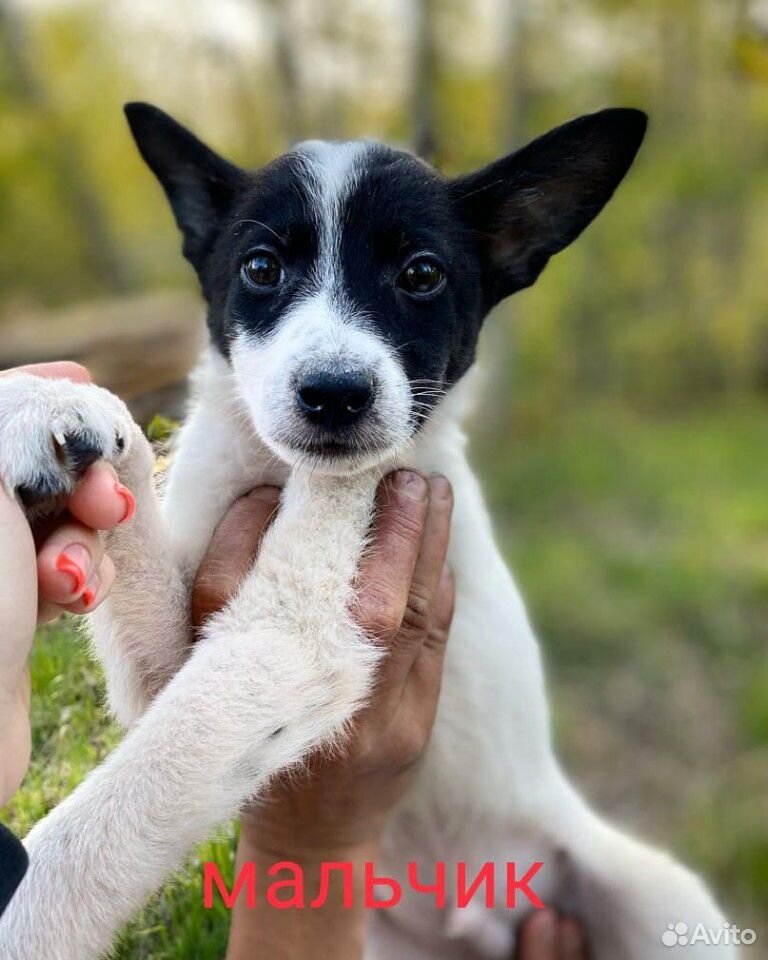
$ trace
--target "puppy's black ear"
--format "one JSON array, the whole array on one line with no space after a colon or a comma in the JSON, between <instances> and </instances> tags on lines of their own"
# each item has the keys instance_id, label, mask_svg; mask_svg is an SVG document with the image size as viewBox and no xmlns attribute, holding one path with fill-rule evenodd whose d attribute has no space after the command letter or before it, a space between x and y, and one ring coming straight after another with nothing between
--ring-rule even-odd
<instances>
[{"instance_id":1,"label":"puppy's black ear","mask_svg":"<svg viewBox=\"0 0 768 960\"><path fill-rule=\"evenodd\" d=\"M602 209L628 170L643 139L647 125L647 115L635 109L609 109L568 122L508 156L479 171L451 182L448 186L461 218L476 237L483 262L489 306L534 282L551 257L572 242Z\"/></svg>"},{"instance_id":2,"label":"puppy's black ear","mask_svg":"<svg viewBox=\"0 0 768 960\"><path fill-rule=\"evenodd\" d=\"M165 190L177 223L184 236L183 253L199 273L218 234L222 221L231 210L246 178L244 171L220 157L206 146L190 132L161 110L149 104L137 102L127 104L124 109L132 133L142 156Z\"/></svg>"}]
</instances>

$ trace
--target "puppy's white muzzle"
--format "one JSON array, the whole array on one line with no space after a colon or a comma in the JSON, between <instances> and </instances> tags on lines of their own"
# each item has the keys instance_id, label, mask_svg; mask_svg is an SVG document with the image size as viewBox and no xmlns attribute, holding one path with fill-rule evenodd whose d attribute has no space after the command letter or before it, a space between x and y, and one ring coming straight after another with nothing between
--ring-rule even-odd
<instances>
[{"instance_id":1,"label":"puppy's white muzzle","mask_svg":"<svg viewBox=\"0 0 768 960\"><path fill-rule=\"evenodd\" d=\"M321 293L293 306L270 334L258 339L243 333L233 344L231 359L239 393L248 409L258 435L282 459L291 464L305 461L327 472L349 473L392 459L413 434L411 389L400 361L386 342L366 328L365 319L330 308L327 297Z\"/></svg>"}]
</instances>

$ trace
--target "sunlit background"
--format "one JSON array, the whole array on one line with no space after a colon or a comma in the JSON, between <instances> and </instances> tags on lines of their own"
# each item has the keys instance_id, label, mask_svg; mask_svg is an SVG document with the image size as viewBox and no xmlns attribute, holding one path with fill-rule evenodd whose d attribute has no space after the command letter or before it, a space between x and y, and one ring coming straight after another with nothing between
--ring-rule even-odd
<instances>
[{"instance_id":1,"label":"sunlit background","mask_svg":"<svg viewBox=\"0 0 768 960\"><path fill-rule=\"evenodd\" d=\"M486 329L487 389L474 421L475 458L497 520L500 539L528 598L550 668L557 741L569 769L603 811L672 848L708 875L733 919L768 932L768 157L768 3L743 0L190 0L0 1L0 365L69 356L89 362L97 377L132 400L138 417L179 413L183 378L200 344L202 308L165 200L130 141L120 108L127 99L146 99L161 105L239 163L257 166L302 137L373 137L416 146L449 172L468 171L566 119L608 105L639 105L652 115L649 137L627 181L592 228L548 268L537 285L497 311ZM101 707L101 680L64 626L44 632L34 662L36 763L9 815L21 832L60 799L116 740ZM127 931L118 957L220 958L226 937L226 917L200 909L199 874L194 865ZM226 837L203 852L227 864L232 840Z\"/></svg>"}]
</instances>

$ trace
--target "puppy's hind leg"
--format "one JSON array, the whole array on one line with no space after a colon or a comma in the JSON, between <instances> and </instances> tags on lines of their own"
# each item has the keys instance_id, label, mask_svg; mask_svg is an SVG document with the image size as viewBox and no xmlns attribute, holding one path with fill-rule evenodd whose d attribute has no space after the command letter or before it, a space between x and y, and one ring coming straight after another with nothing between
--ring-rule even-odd
<instances>
[{"instance_id":1,"label":"puppy's hind leg","mask_svg":"<svg viewBox=\"0 0 768 960\"><path fill-rule=\"evenodd\" d=\"M664 937L673 926L684 923L691 932L699 925L721 935L718 944L688 943L685 953L692 960L733 960L737 952L724 935L725 918L701 879L666 853L633 839L599 818L573 791L572 799L561 807L558 826L562 847L570 862L575 880L564 907L580 917L585 925L592 958L599 960L664 960L670 953Z\"/></svg>"},{"instance_id":2,"label":"puppy's hind leg","mask_svg":"<svg viewBox=\"0 0 768 960\"><path fill-rule=\"evenodd\" d=\"M88 625L95 651L104 666L111 709L122 725L128 726L136 720L183 664L188 655L191 642L190 609L190 583L182 574L172 553L170 540L153 480L153 456L145 439L137 436L135 445L128 458L118 466L120 480L135 496L135 513L130 520L106 534L107 551L116 568L116 580L110 595L90 617Z\"/></svg>"},{"instance_id":3,"label":"puppy's hind leg","mask_svg":"<svg viewBox=\"0 0 768 960\"><path fill-rule=\"evenodd\" d=\"M242 428L243 412L227 390L222 390L223 371L209 363L198 370L198 398L176 441L162 501L157 500L146 455L120 467L122 481L138 494L135 519L108 534L108 550L117 567L117 579L109 599L92 617L95 646L107 669L110 702L121 723L130 724L173 676L189 655L191 643L190 598L194 577L218 522L236 499L260 482L283 483L288 472L285 468L265 470L265 464L274 459L251 432Z\"/></svg>"}]
</instances>

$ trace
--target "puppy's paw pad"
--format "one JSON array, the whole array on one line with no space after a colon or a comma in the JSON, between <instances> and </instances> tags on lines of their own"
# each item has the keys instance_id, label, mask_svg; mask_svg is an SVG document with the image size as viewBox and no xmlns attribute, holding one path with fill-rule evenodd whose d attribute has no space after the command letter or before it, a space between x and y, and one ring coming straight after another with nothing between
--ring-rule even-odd
<instances>
[{"instance_id":1,"label":"puppy's paw pad","mask_svg":"<svg viewBox=\"0 0 768 960\"><path fill-rule=\"evenodd\" d=\"M57 458L65 471L81 476L92 464L109 454L104 450L101 442L97 439L84 433L59 433L54 435L54 440Z\"/></svg>"}]
</instances>

